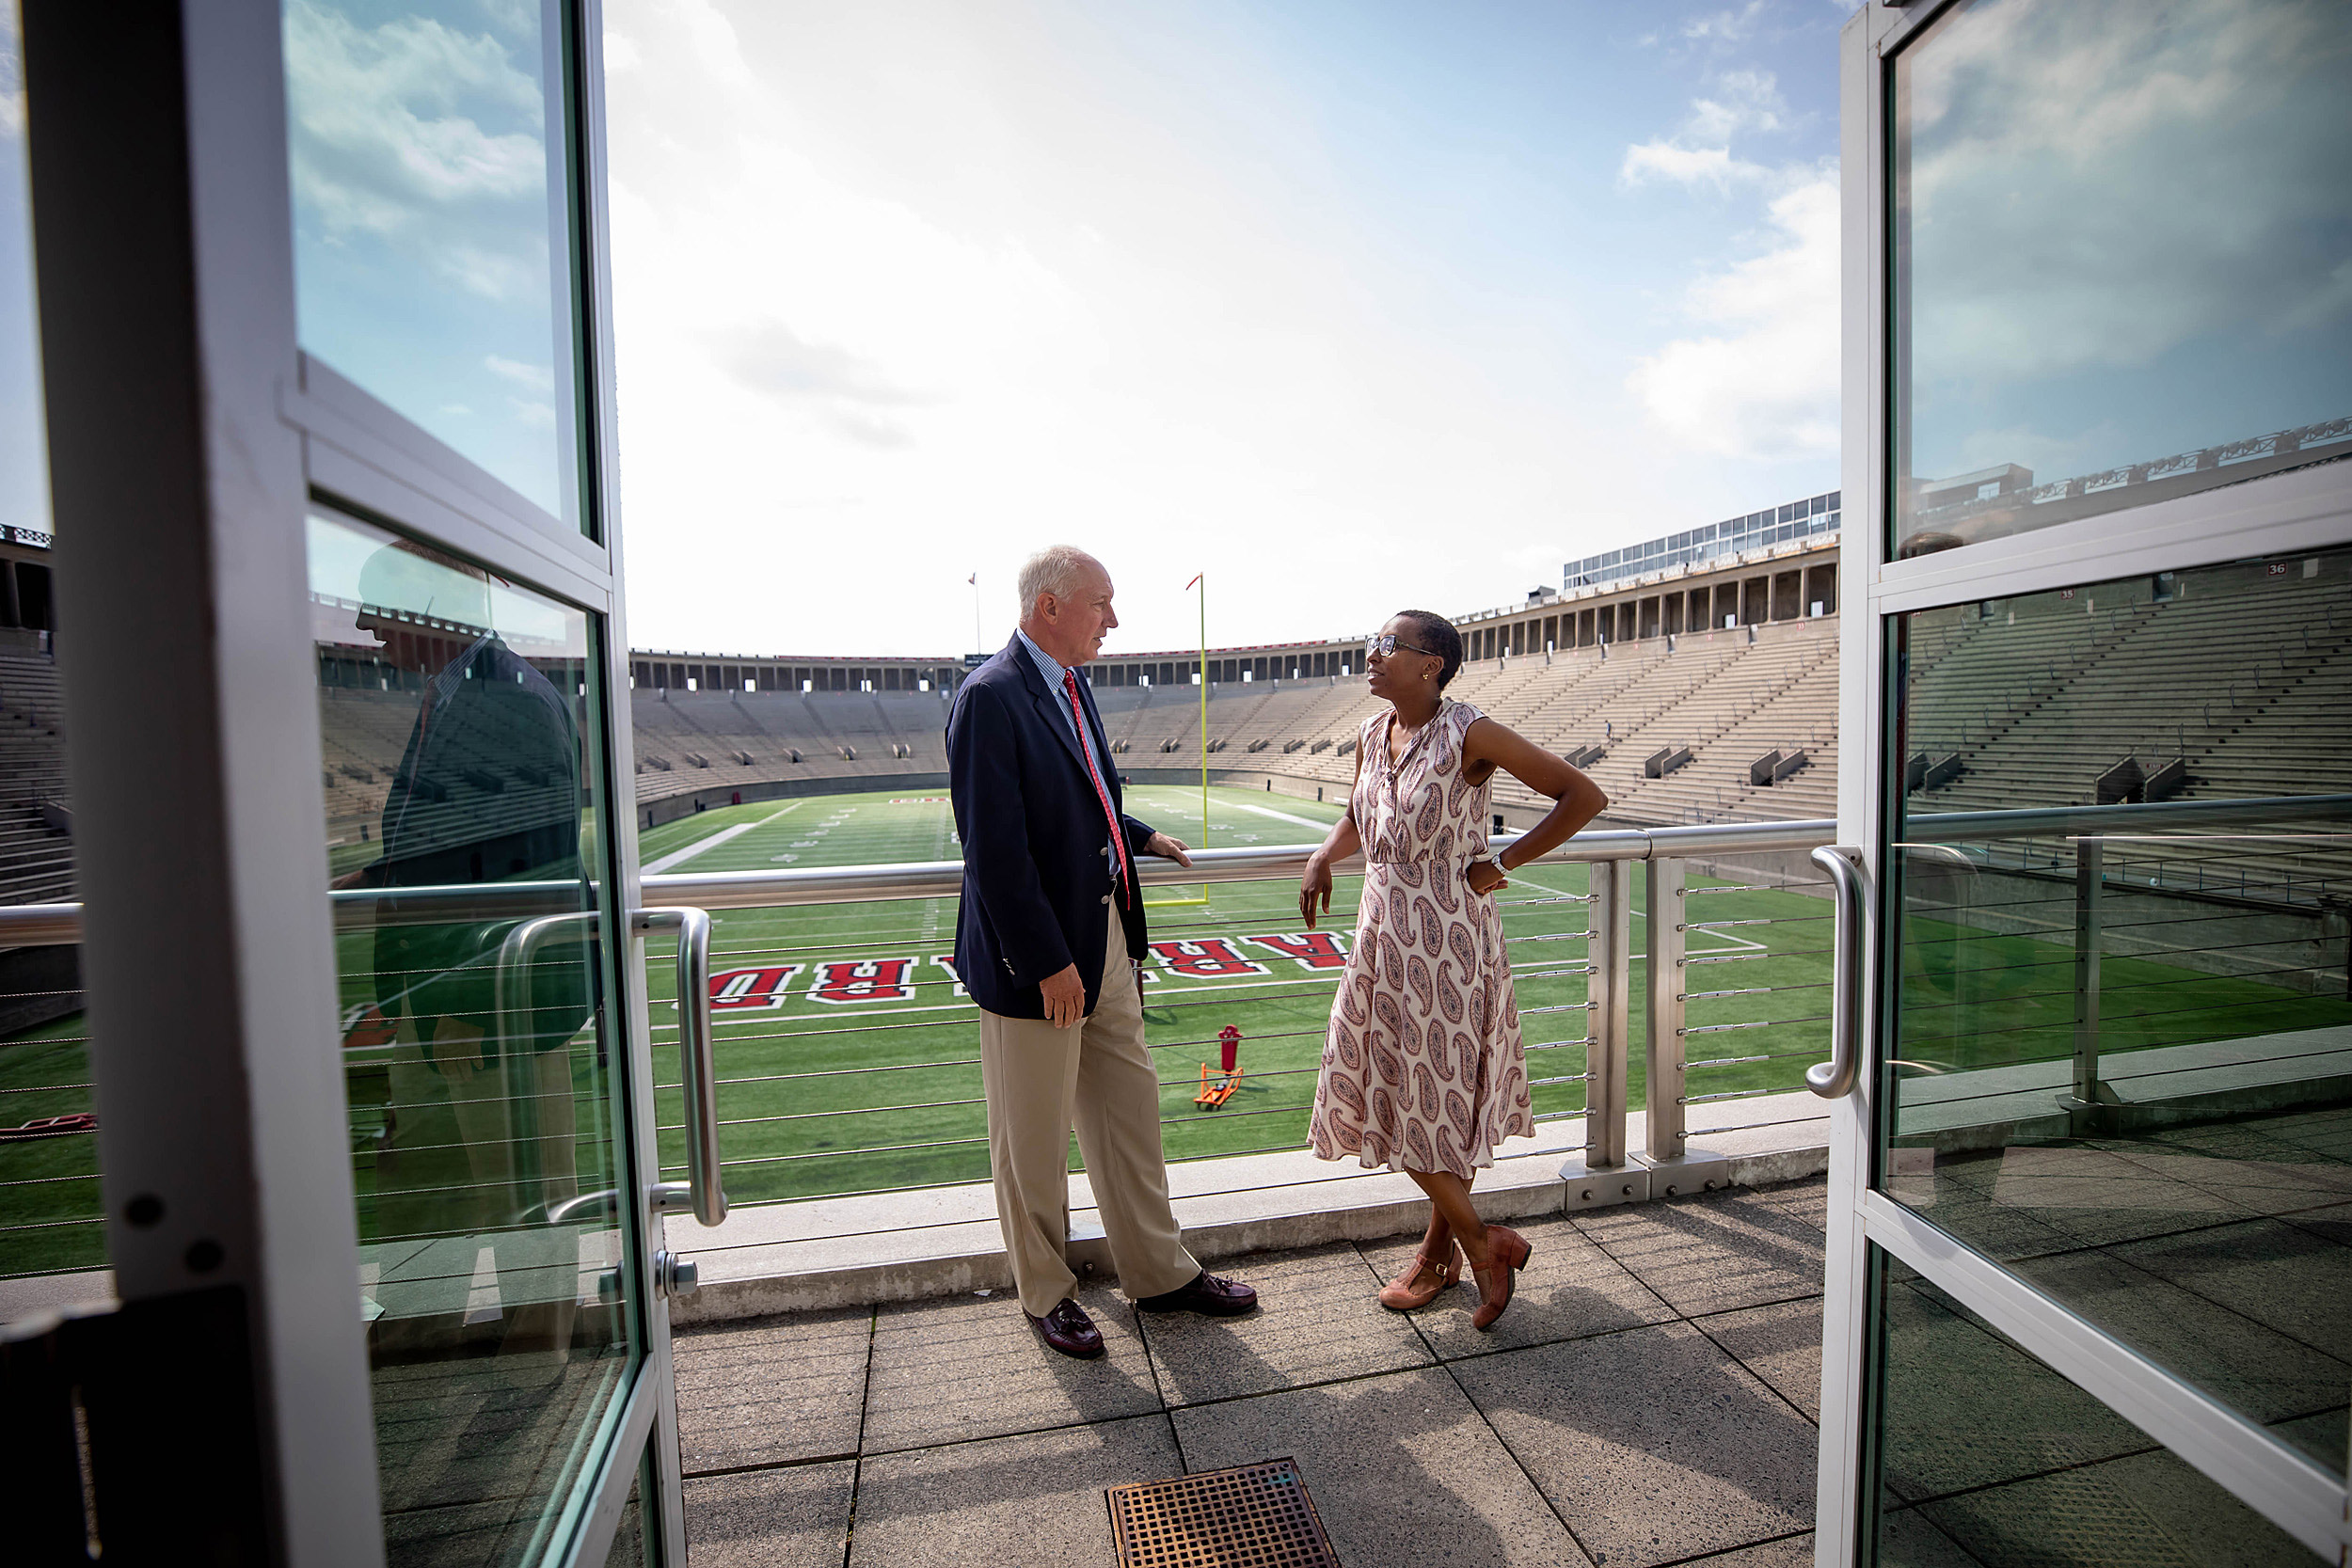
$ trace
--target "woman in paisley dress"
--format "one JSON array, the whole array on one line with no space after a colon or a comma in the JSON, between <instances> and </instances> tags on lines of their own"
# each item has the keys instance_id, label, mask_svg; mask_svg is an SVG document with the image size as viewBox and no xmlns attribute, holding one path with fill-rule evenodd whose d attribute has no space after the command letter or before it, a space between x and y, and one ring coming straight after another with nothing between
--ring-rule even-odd
<instances>
[{"instance_id":1,"label":"woman in paisley dress","mask_svg":"<svg viewBox=\"0 0 2352 1568\"><path fill-rule=\"evenodd\" d=\"M1604 793L1578 768L1442 691L1462 663L1462 639L1450 622L1424 610L1396 614L1365 647L1368 690L1391 705L1362 725L1348 810L1310 860L1300 886L1301 914L1310 929L1329 908L1333 864L1362 849L1366 863L1357 927L1333 1006L1309 1130L1317 1156L1404 1170L1431 1198L1431 1215L1418 1257L1378 1299L1397 1311L1425 1307L1457 1280L1466 1257L1481 1289L1474 1326L1486 1330L1503 1311L1531 1246L1511 1227L1482 1223L1470 1200L1471 1184L1502 1138L1534 1132L1518 1020L1496 894L1510 869L1550 852L1606 807ZM1555 802L1546 817L1498 855L1489 855L1490 791L1498 768Z\"/></svg>"}]
</instances>

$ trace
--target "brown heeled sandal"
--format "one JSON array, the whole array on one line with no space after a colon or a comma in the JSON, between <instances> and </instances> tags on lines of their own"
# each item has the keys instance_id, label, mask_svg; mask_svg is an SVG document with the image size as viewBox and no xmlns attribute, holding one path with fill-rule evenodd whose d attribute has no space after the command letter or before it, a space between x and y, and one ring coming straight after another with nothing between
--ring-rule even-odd
<instances>
[{"instance_id":1,"label":"brown heeled sandal","mask_svg":"<svg viewBox=\"0 0 2352 1568\"><path fill-rule=\"evenodd\" d=\"M1517 1272L1524 1268L1532 1254L1532 1246L1520 1234L1506 1227L1491 1224L1486 1227L1490 1262L1486 1266L1471 1269L1481 1292L1481 1303L1472 1319L1472 1327L1482 1331L1489 1329L1510 1304L1515 1289Z\"/></svg>"},{"instance_id":2,"label":"brown heeled sandal","mask_svg":"<svg viewBox=\"0 0 2352 1568\"><path fill-rule=\"evenodd\" d=\"M1409 1268L1379 1291L1378 1300L1383 1307L1394 1311L1411 1311L1429 1306L1445 1290L1458 1283L1465 1259L1458 1244L1449 1240L1445 1246L1448 1256L1442 1264L1418 1250ZM1437 1275L1437 1282L1422 1289L1417 1283L1429 1275Z\"/></svg>"}]
</instances>

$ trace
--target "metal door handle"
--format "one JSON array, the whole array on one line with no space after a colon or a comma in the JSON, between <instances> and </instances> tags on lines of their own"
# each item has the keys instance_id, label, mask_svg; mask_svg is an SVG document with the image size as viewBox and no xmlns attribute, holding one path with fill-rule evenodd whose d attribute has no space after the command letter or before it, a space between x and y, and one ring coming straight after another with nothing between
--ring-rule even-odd
<instances>
[{"instance_id":1,"label":"metal door handle","mask_svg":"<svg viewBox=\"0 0 2352 1568\"><path fill-rule=\"evenodd\" d=\"M689 1189L691 1212L702 1225L714 1227L724 1219L727 1206L722 1185L709 1000L709 914L701 909L681 906L639 910L632 917L632 929L641 933L673 929L678 933L675 983L688 1151ZM668 1209L667 1194L657 1188L656 1207Z\"/></svg>"},{"instance_id":2,"label":"metal door handle","mask_svg":"<svg viewBox=\"0 0 2352 1568\"><path fill-rule=\"evenodd\" d=\"M1809 859L1827 872L1836 889L1835 987L1833 1013L1833 1053L1831 1060L1805 1069L1806 1087L1819 1096L1836 1100L1851 1091L1858 1070L1862 1032L1862 978L1869 890L1867 876L1858 862L1858 851L1839 847L1819 847L1812 850Z\"/></svg>"}]
</instances>

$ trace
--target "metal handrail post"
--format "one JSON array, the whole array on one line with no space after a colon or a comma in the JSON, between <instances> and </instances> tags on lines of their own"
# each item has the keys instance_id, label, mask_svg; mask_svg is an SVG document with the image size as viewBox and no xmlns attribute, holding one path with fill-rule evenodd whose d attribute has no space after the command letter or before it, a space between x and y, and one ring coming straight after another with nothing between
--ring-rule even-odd
<instances>
[{"instance_id":1,"label":"metal handrail post","mask_svg":"<svg viewBox=\"0 0 2352 1568\"><path fill-rule=\"evenodd\" d=\"M1687 862L1679 858L1653 859L1646 863L1646 958L1645 1100L1646 1120L1645 1152L1652 1159L1677 1160L1685 1154L1685 1078L1686 1057L1684 975Z\"/></svg>"},{"instance_id":2,"label":"metal handrail post","mask_svg":"<svg viewBox=\"0 0 2352 1568\"><path fill-rule=\"evenodd\" d=\"M1590 865L1591 922L1587 1010L1591 1020L1589 1029L1585 1164L1589 1166L1620 1166L1627 1160L1628 1042L1630 928L1630 867L1619 862L1598 862Z\"/></svg>"},{"instance_id":3,"label":"metal handrail post","mask_svg":"<svg viewBox=\"0 0 2352 1568\"><path fill-rule=\"evenodd\" d=\"M2074 995L2073 1099L2083 1107L2099 1103L2102 1098L2099 1077L2101 955L2104 877L2104 844L2099 838L2082 837L2075 843L2074 990Z\"/></svg>"}]
</instances>

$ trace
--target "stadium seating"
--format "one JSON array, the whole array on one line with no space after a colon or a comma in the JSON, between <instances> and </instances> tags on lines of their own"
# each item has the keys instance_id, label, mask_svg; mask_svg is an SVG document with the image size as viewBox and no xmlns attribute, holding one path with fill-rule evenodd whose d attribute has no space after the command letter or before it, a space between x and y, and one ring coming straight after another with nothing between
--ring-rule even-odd
<instances>
[{"instance_id":1,"label":"stadium seating","mask_svg":"<svg viewBox=\"0 0 2352 1568\"><path fill-rule=\"evenodd\" d=\"M57 675L46 654L0 653L0 904L71 899L73 882L72 840L45 818L43 807L67 800L66 763Z\"/></svg>"}]
</instances>

